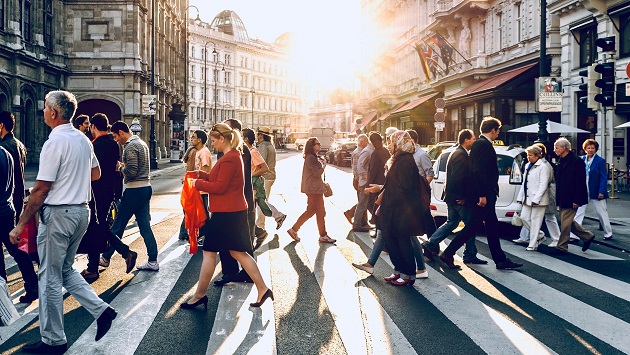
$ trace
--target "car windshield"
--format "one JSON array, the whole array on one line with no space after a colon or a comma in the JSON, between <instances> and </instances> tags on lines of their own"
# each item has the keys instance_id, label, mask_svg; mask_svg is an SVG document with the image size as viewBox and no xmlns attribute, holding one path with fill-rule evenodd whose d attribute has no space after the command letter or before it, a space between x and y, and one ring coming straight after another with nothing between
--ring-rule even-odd
<instances>
[{"instance_id":1,"label":"car windshield","mask_svg":"<svg viewBox=\"0 0 630 355\"><path fill-rule=\"evenodd\" d=\"M497 154L497 159L498 171L499 175L509 175L514 178L519 178L516 176L520 176L520 167L523 162L524 154L522 153L518 155L514 158L510 156L501 154ZM440 172L445 172L447 164L448 158L451 152L449 151L442 154L439 160L439 168L438 166Z\"/></svg>"}]
</instances>

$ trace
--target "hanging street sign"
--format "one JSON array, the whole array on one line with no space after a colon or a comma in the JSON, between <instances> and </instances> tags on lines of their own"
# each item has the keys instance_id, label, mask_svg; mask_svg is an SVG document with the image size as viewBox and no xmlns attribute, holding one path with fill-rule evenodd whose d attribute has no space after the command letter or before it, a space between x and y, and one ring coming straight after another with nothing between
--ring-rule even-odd
<instances>
[{"instance_id":1,"label":"hanging street sign","mask_svg":"<svg viewBox=\"0 0 630 355\"><path fill-rule=\"evenodd\" d=\"M443 109L445 106L445 100L443 98L439 98L435 100L435 107L439 109Z\"/></svg>"},{"instance_id":2,"label":"hanging street sign","mask_svg":"<svg viewBox=\"0 0 630 355\"><path fill-rule=\"evenodd\" d=\"M442 123L445 121L445 116L443 112L436 112L434 116L434 120L437 122Z\"/></svg>"},{"instance_id":3,"label":"hanging street sign","mask_svg":"<svg viewBox=\"0 0 630 355\"><path fill-rule=\"evenodd\" d=\"M434 122L434 126L437 132L438 131L443 131L445 127L445 122Z\"/></svg>"},{"instance_id":4,"label":"hanging street sign","mask_svg":"<svg viewBox=\"0 0 630 355\"><path fill-rule=\"evenodd\" d=\"M157 99L156 95L142 95L142 115L148 116L151 115L156 115L157 111Z\"/></svg>"}]
</instances>

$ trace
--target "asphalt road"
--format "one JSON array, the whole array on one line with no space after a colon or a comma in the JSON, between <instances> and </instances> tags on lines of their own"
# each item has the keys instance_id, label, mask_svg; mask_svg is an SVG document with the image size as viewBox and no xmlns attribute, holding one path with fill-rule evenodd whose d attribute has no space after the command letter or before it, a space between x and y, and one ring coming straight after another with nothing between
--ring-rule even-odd
<instances>
[{"instance_id":1,"label":"asphalt road","mask_svg":"<svg viewBox=\"0 0 630 355\"><path fill-rule=\"evenodd\" d=\"M112 263L92 285L97 293L120 312L110 333L96 344L93 340L95 325L91 316L69 295L65 300L65 321L70 353L127 354L381 354L445 353L459 354L630 353L630 264L627 253L600 243L584 254L575 244L570 247L571 254L559 257L549 256L549 249L542 245L539 252L530 252L504 239L501 244L511 259L526 265L518 271L495 270L484 236L479 236L477 243L481 259L489 260L489 265L471 266L461 264L462 271L445 269L441 263L428 262L429 279L417 281L413 287L394 287L382 280L392 272L392 265L386 253L381 254L373 276L353 268L351 262L365 262L374 241L367 233L354 233L341 213L356 201L349 168L327 167L326 176L335 194L326 200L328 234L339 241L334 245L319 245L314 217L300 229L301 243L294 243L286 233L305 207L305 196L299 192L303 159L295 151L278 154L278 178L272 189L271 202L289 216L278 232L272 219L266 222L271 235L256 256L264 278L274 291L275 300L256 310L247 306L256 296L251 284L230 284L220 289L210 285L208 310L181 310L178 303L186 301L195 287L202 257L188 254L188 245L176 239L182 216L179 197L183 167L168 165L153 174L152 224L160 250L160 272L124 272L124 260L115 254ZM0 354L19 353L22 346L39 338L36 301L29 307L18 305L22 318L9 327L0 327ZM129 224L124 239L140 254L138 264L146 260L145 247L135 225ZM6 256L9 272L9 287L14 300L22 294L20 274L10 257ZM81 271L85 266L85 257L78 257L74 268Z\"/></svg>"}]
</instances>

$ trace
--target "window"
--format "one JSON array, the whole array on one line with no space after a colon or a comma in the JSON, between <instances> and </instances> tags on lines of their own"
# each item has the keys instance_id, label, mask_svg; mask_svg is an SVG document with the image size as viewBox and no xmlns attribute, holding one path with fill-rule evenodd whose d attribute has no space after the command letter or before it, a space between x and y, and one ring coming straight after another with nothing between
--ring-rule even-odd
<instances>
[{"instance_id":1,"label":"window","mask_svg":"<svg viewBox=\"0 0 630 355\"><path fill-rule=\"evenodd\" d=\"M496 30L495 32L497 36L496 42L499 50L503 48L504 47L503 28L502 13L498 13L496 16L495 21L495 26Z\"/></svg>"},{"instance_id":2,"label":"window","mask_svg":"<svg viewBox=\"0 0 630 355\"><path fill-rule=\"evenodd\" d=\"M32 7L31 2L30 0L26 0L25 2L24 0L23 15L23 38L25 42L31 42L32 40L32 30L31 15Z\"/></svg>"},{"instance_id":3,"label":"window","mask_svg":"<svg viewBox=\"0 0 630 355\"><path fill-rule=\"evenodd\" d=\"M196 52L196 47L194 46L192 46L191 51L191 57L194 58L195 58Z\"/></svg>"},{"instance_id":4,"label":"window","mask_svg":"<svg viewBox=\"0 0 630 355\"><path fill-rule=\"evenodd\" d=\"M620 24L619 36L620 40L619 47L620 57L630 56L630 12L620 15L620 20L619 24Z\"/></svg>"},{"instance_id":5,"label":"window","mask_svg":"<svg viewBox=\"0 0 630 355\"><path fill-rule=\"evenodd\" d=\"M224 83L229 84L231 83L231 73L227 71L225 71L224 74Z\"/></svg>"},{"instance_id":6,"label":"window","mask_svg":"<svg viewBox=\"0 0 630 355\"><path fill-rule=\"evenodd\" d=\"M5 16L5 6L4 1L6 0L0 0L0 30L4 30Z\"/></svg>"},{"instance_id":7,"label":"window","mask_svg":"<svg viewBox=\"0 0 630 355\"><path fill-rule=\"evenodd\" d=\"M196 67L195 65L191 65L191 70L190 74L193 79L195 76Z\"/></svg>"},{"instance_id":8,"label":"window","mask_svg":"<svg viewBox=\"0 0 630 355\"><path fill-rule=\"evenodd\" d=\"M194 86L190 86L190 95L191 99L195 99L195 88Z\"/></svg>"},{"instance_id":9,"label":"window","mask_svg":"<svg viewBox=\"0 0 630 355\"><path fill-rule=\"evenodd\" d=\"M579 50L580 56L580 67L584 67L589 65L593 63L597 60L597 48L595 44L597 37L597 26L590 26L580 30L580 46Z\"/></svg>"},{"instance_id":10,"label":"window","mask_svg":"<svg viewBox=\"0 0 630 355\"><path fill-rule=\"evenodd\" d=\"M213 72L213 79L215 83L219 82L219 74L217 69L214 69Z\"/></svg>"},{"instance_id":11,"label":"window","mask_svg":"<svg viewBox=\"0 0 630 355\"><path fill-rule=\"evenodd\" d=\"M53 35L52 31L53 25L52 26L53 18L53 0L44 0L44 31L43 35L44 39L44 45L48 50L52 50L53 42Z\"/></svg>"},{"instance_id":12,"label":"window","mask_svg":"<svg viewBox=\"0 0 630 355\"><path fill-rule=\"evenodd\" d=\"M524 8L523 2L520 2L516 4L515 12L516 12L515 16L516 20L515 28L516 34L516 39L517 43L520 43L523 39L526 26L526 22L525 24L526 19L524 15L523 6Z\"/></svg>"}]
</instances>

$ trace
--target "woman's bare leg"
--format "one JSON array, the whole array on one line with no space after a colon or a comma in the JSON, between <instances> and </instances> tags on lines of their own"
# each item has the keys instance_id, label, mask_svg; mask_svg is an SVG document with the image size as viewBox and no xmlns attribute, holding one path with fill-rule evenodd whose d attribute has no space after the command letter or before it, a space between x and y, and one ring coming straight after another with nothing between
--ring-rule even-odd
<instances>
[{"instance_id":1,"label":"woman's bare leg","mask_svg":"<svg viewBox=\"0 0 630 355\"><path fill-rule=\"evenodd\" d=\"M257 289L258 294L257 301L259 301L268 289L268 288L264 281L256 263L254 259L250 255L245 252L242 252L230 250L230 254L240 263L250 277L254 283Z\"/></svg>"},{"instance_id":2,"label":"woman's bare leg","mask_svg":"<svg viewBox=\"0 0 630 355\"><path fill-rule=\"evenodd\" d=\"M188 303L193 303L205 296L207 291L208 286L213 276L215 270L216 264L216 259L217 253L215 252L203 251L203 259L202 264L200 269L199 278L198 284L195 292L193 296Z\"/></svg>"}]
</instances>

